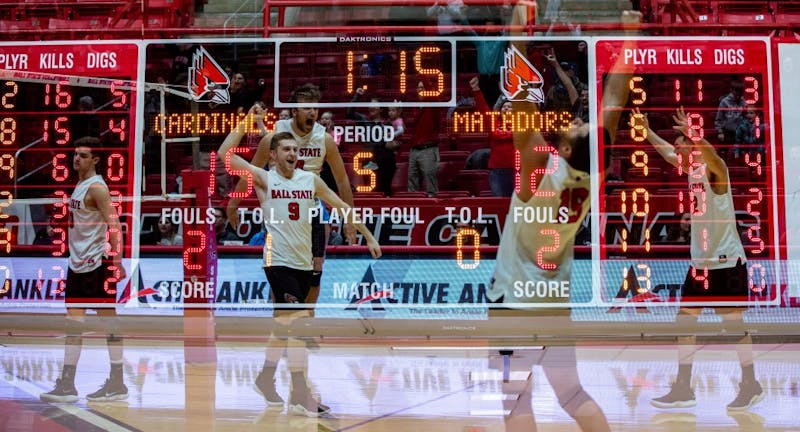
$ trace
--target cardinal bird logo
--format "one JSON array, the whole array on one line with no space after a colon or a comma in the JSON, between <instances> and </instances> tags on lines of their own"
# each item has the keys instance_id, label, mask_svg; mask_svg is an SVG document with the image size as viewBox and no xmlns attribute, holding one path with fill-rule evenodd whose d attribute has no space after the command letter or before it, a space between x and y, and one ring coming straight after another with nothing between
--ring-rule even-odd
<instances>
[{"instance_id":1,"label":"cardinal bird logo","mask_svg":"<svg viewBox=\"0 0 800 432\"><path fill-rule=\"evenodd\" d=\"M517 48L512 45L507 50L504 57L504 66L501 67L501 89L506 98L512 100L517 98L520 93L526 92L525 101L536 103L544 102L544 95L542 90L543 84L543 79L540 73L527 59Z\"/></svg>"},{"instance_id":2,"label":"cardinal bird logo","mask_svg":"<svg viewBox=\"0 0 800 432\"><path fill-rule=\"evenodd\" d=\"M224 71L219 65L203 47L200 47L194 54L192 58L192 65L189 69L188 78L188 87L192 100L199 102L213 102L219 104L225 104L230 102L230 96L229 91L230 79Z\"/></svg>"}]
</instances>

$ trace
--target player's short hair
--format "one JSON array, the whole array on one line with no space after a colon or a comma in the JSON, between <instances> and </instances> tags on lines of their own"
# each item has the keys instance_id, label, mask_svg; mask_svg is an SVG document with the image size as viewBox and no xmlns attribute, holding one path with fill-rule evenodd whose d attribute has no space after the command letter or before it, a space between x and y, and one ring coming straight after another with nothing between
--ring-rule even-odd
<instances>
[{"instance_id":1,"label":"player's short hair","mask_svg":"<svg viewBox=\"0 0 800 432\"><path fill-rule=\"evenodd\" d=\"M304 102L316 102L320 101L321 97L321 93L319 87L311 83L307 83L294 90L290 98L290 102L295 103L299 102L301 98Z\"/></svg>"},{"instance_id":2,"label":"player's short hair","mask_svg":"<svg viewBox=\"0 0 800 432\"><path fill-rule=\"evenodd\" d=\"M277 150L279 146L282 141L289 140L296 141L295 137L291 133L287 132L281 132L274 134L270 143L270 150Z\"/></svg>"}]
</instances>

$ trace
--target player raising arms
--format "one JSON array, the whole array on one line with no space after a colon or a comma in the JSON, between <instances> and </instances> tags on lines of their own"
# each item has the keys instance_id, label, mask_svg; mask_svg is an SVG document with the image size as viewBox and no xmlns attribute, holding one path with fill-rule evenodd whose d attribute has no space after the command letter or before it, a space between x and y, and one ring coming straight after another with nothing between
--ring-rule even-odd
<instances>
[{"instance_id":1,"label":"player raising arms","mask_svg":"<svg viewBox=\"0 0 800 432\"><path fill-rule=\"evenodd\" d=\"M562 303L569 306L571 290L562 288L570 284L575 236L590 208L590 125L582 122L572 122L559 138L556 149L550 146L539 130L532 128L513 131L513 142L520 159L519 185L512 198L497 254L497 262L487 296L490 301L511 308L524 307L523 303ZM562 408L572 417L583 431L610 431L606 417L599 406L583 388L578 375L574 346L548 346L539 357L527 360L541 364ZM613 144L622 111L628 100L630 89L628 83L633 71L632 67L618 60L605 84L602 128L606 145ZM507 94L513 101L514 113L526 112L530 118L539 112L534 100L543 100L541 89L512 75L518 70L533 69L526 59L527 45L516 41L507 52L503 83L507 88L509 83L522 83ZM529 399L521 395L505 403L515 404L505 419L507 430L535 430L535 425ZM515 220L515 215L524 213L514 210L527 207L551 209L558 222ZM545 282L550 287L555 280L561 288L540 294L515 289L521 284ZM625 10L621 19L626 30L635 30L641 20L641 13ZM495 310L492 315L501 315L503 311ZM529 382L525 394L532 389ZM507 391L505 381L502 388Z\"/></svg>"},{"instance_id":2,"label":"player raising arms","mask_svg":"<svg viewBox=\"0 0 800 432\"><path fill-rule=\"evenodd\" d=\"M691 264L682 287L682 296L695 299L702 297L739 296L746 299L749 291L745 252L737 228L728 168L713 146L688 125L687 116L680 107L673 117L676 125L672 127L681 133L672 145L650 129L648 118L635 108L630 120L631 126L647 129L647 139L666 161L687 174L693 203L697 202L691 210L691 241L690 246ZM696 336L679 339L679 370L677 379L668 394L651 400L651 404L660 408L684 408L696 405L695 395L691 387L691 378ZM764 393L754 373L751 335L747 335L736 345L742 371L739 395L726 407L732 411L745 410L763 399ZM726 319L737 319L739 314L729 314ZM682 312L692 312L688 308Z\"/></svg>"},{"instance_id":3,"label":"player raising arms","mask_svg":"<svg viewBox=\"0 0 800 432\"><path fill-rule=\"evenodd\" d=\"M263 212L274 216L265 221L269 237L264 247L264 266L267 279L277 304L302 304L309 294L312 275L312 223L308 212L315 206L314 198L318 197L340 210L349 209L348 205L325 185L324 181L317 175L296 168L298 160L298 144L292 133L280 132L272 135L270 141L270 157L275 167L269 171L247 162L229 150L238 145L244 135L245 125L241 124L228 135L218 152L221 159L229 158L232 169L249 172L252 179ZM292 377L292 391L289 408L292 413L314 417L327 410L312 398L305 376L308 361L305 343L301 340L271 337L264 368L257 379L256 386L269 405L283 405L283 399L277 394L273 380L278 362L283 352L287 348L287 361ZM356 223L355 227L364 237L373 258L381 257L380 246L363 223ZM251 108L244 122L263 116L263 107L257 104ZM276 309L275 316L291 314L297 316L297 311Z\"/></svg>"},{"instance_id":4,"label":"player raising arms","mask_svg":"<svg viewBox=\"0 0 800 432\"><path fill-rule=\"evenodd\" d=\"M254 166L265 167L270 163L272 156L271 143L275 134L282 132L290 133L295 139L298 145L298 168L312 172L318 177L325 161L329 164L339 192L343 201L352 207L354 205L351 186L342 159L335 141L331 135L325 131L325 127L317 123L318 109L314 105L322 98L318 87L312 84L306 84L293 91L289 102L309 105L298 108L291 108L292 118L276 121L274 131L264 136L260 142L257 150L251 162ZM319 288L324 260L326 243L325 227L320 218L315 218L312 234L313 269L311 294L308 300L313 303L319 294ZM229 202L227 212L232 227L238 227L238 210L239 198L232 198ZM351 224L345 224L344 229L345 237L351 245L356 243L355 230ZM235 192L245 192L247 188L246 179L241 179L236 187Z\"/></svg>"},{"instance_id":5,"label":"player raising arms","mask_svg":"<svg viewBox=\"0 0 800 432\"><path fill-rule=\"evenodd\" d=\"M111 366L109 378L99 390L86 396L89 401L127 400L128 390L123 381L123 342L116 325L116 282L125 278L125 270L121 263L122 255L122 232L116 211L113 207L109 190L101 175L97 174L97 166L101 160L101 141L94 137L84 137L74 141L75 151L72 164L78 175L78 182L70 198L69 212L68 244L70 253L65 292L67 310L64 361L61 377L52 391L40 394L40 400L47 402L77 402L78 394L74 384L76 367L81 353L86 307L71 303L107 303L108 307L98 308L97 313L105 322L107 334L107 344Z\"/></svg>"}]
</instances>

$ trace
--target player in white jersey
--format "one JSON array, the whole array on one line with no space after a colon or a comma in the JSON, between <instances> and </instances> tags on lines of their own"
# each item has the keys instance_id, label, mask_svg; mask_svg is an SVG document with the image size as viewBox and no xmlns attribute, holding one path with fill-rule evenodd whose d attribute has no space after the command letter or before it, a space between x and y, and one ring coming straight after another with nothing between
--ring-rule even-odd
<instances>
[{"instance_id":1,"label":"player in white jersey","mask_svg":"<svg viewBox=\"0 0 800 432\"><path fill-rule=\"evenodd\" d=\"M348 209L349 205L328 188L319 176L296 168L299 147L293 134L285 132L273 134L270 143L270 157L275 162L273 170L266 171L259 166L253 165L229 151L239 143L244 135L245 126L241 123L226 139L218 153L222 159L230 156L230 164L234 169L250 172L258 198L267 221L267 237L264 248L264 266L266 275L277 304L292 304L303 303L308 296L312 277L311 230L310 210L314 205L314 198L318 196L338 209ZM329 410L313 399L305 377L307 366L307 354L305 342L292 338L270 337L264 368L256 380L256 387L269 405L282 406L284 401L277 393L274 382L278 362L285 349L287 353L287 361L292 377L292 389L289 405L289 412L314 417ZM359 223L353 225L365 238L371 254L375 259L381 256L380 246L365 225ZM276 308L275 316L304 316L303 311ZM263 108L257 104L248 112L249 120L263 115Z\"/></svg>"},{"instance_id":2,"label":"player in white jersey","mask_svg":"<svg viewBox=\"0 0 800 432\"><path fill-rule=\"evenodd\" d=\"M682 289L683 298L736 296L740 299L746 299L749 291L745 252L736 228L736 220L727 165L712 146L693 129L689 128L686 115L680 107L673 117L676 124L673 128L681 133L673 145L659 136L651 129L646 116L636 109L631 116L631 125L647 129L647 139L666 161L688 175L691 203L691 266L687 273ZM679 369L678 376L669 393L651 400L651 404L660 408L684 408L696 405L695 395L691 387L691 377L696 338L692 336L679 341ZM731 411L742 411L761 401L765 395L760 384L755 378L752 351L752 338L748 335L736 345L742 371L739 395L726 407ZM726 316L726 320L739 319L738 314Z\"/></svg>"},{"instance_id":3,"label":"player in white jersey","mask_svg":"<svg viewBox=\"0 0 800 432\"><path fill-rule=\"evenodd\" d=\"M573 248L576 234L590 207L590 125L575 121L561 135L554 149L536 128L522 128L513 132L514 147L520 158L519 185L512 197L498 250L495 270L487 296L489 300L506 308L522 308L553 302L569 304ZM574 346L549 346L534 355L525 352L512 357L509 351L499 353L506 358L503 371L515 366L530 371L533 364L541 364L560 405L576 422L582 431L609 431L610 427L601 408L583 388L578 375ZM616 134L622 107L627 103L630 90L628 84L633 68L618 61L605 85L603 131L607 143L611 144ZM507 394L503 404L511 412L504 417L507 430L535 430L536 426L532 413L529 393L533 390L530 375L521 395L518 384L504 380L502 390ZM525 77L515 76L515 67L528 61L516 57L529 51L525 43L513 43L506 55L503 83L524 82ZM536 104L525 100L529 92L521 86L512 103L515 113L525 112L530 118L539 114ZM641 13L625 11L622 16L623 24L635 24L641 21ZM490 316L519 315L519 312L506 312L495 306L490 309Z\"/></svg>"},{"instance_id":4,"label":"player in white jersey","mask_svg":"<svg viewBox=\"0 0 800 432\"><path fill-rule=\"evenodd\" d=\"M306 84L294 90L289 102L309 104L309 106L291 109L292 118L276 121L274 131L264 136L260 143L251 163L262 168L270 163L271 157L270 145L274 135L281 132L291 133L297 141L299 148L297 167L312 172L319 177L324 162L329 164L342 200L350 206L354 205L351 186L336 142L323 126L317 123L318 109L312 105L320 101L321 95L318 87L312 84ZM312 287L308 300L310 304L315 302L318 295L325 255L326 237L326 226L316 217L313 228L312 243L313 264ZM228 205L228 218L233 227L238 227L238 198L232 198ZM344 229L345 237L351 244L355 244L355 228L350 224L345 224ZM236 192L245 192L247 185L243 178L237 185Z\"/></svg>"},{"instance_id":5,"label":"player in white jersey","mask_svg":"<svg viewBox=\"0 0 800 432\"><path fill-rule=\"evenodd\" d=\"M122 339L116 328L116 282L125 278L125 270L121 263L122 253L121 227L115 210L112 205L109 190L101 175L97 174L97 166L101 159L101 143L98 138L85 137L74 141L75 153L73 159L73 167L78 173L78 182L69 200L69 216L68 243L70 252L68 273L64 292L67 306L64 364L60 378L52 391L40 394L40 399L47 402L77 402L78 393L74 383L76 366L81 353L86 306L80 303L109 303L108 307L95 309L107 326L107 342L111 367L110 376L101 389L86 396L89 401L125 400L129 394L122 377L123 351Z\"/></svg>"}]
</instances>

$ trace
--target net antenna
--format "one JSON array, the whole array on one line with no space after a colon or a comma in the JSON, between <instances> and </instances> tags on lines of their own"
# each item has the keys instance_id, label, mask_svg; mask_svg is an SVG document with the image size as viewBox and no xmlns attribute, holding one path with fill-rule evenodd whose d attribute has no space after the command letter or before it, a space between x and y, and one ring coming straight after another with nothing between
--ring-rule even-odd
<instances>
[{"instance_id":1,"label":"net antenna","mask_svg":"<svg viewBox=\"0 0 800 432\"><path fill-rule=\"evenodd\" d=\"M166 172L166 148L168 143L188 143L199 144L200 137L187 137L167 138L166 121L166 100L165 96L167 93L190 100L192 100L192 96L187 92L182 91L171 88L167 83L145 83L145 91L155 90L159 92L159 110L160 114L159 119L159 123L161 139L160 146L160 179L161 197L167 197L167 187L166 183L167 179ZM180 195L181 196L169 195L178 198L194 198L194 194Z\"/></svg>"}]
</instances>

